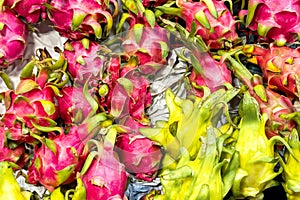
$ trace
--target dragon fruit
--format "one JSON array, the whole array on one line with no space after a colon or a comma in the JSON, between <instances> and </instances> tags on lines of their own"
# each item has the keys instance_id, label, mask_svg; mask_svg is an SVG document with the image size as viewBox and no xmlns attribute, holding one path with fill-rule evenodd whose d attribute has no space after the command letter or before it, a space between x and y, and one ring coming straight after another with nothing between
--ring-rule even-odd
<instances>
[{"instance_id":1,"label":"dragon fruit","mask_svg":"<svg viewBox=\"0 0 300 200\"><path fill-rule=\"evenodd\" d=\"M22 58L24 51L26 47L26 27L25 23L24 23L14 15L12 11L6 9L1 11L0 12L0 68L4 68L7 67L14 62L19 59Z\"/></svg>"},{"instance_id":2,"label":"dragon fruit","mask_svg":"<svg viewBox=\"0 0 300 200\"><path fill-rule=\"evenodd\" d=\"M125 170L125 166L116 159L113 151L116 137L117 131L114 127L110 127L105 137L103 144L99 142L100 149L97 149L101 152L92 160L87 170L81 173L81 178L86 188L86 200L100 200L125 199L124 195L126 188L128 175Z\"/></svg>"},{"instance_id":3,"label":"dragon fruit","mask_svg":"<svg viewBox=\"0 0 300 200\"><path fill-rule=\"evenodd\" d=\"M264 87L262 77L256 74L252 75L244 65L240 62L231 57L231 54L238 54L240 50L234 50L236 51L219 53L223 56L221 60L227 59L229 60L231 69L234 73L236 77L240 79L249 89L250 94L254 97L259 104L260 109L261 113L266 113L268 117L266 124L266 129L265 129L267 137L270 138L277 135L281 135L288 138L288 134L296 125L295 121L292 120L294 109L291 100L287 97L273 91L269 88Z\"/></svg>"},{"instance_id":4,"label":"dragon fruit","mask_svg":"<svg viewBox=\"0 0 300 200\"><path fill-rule=\"evenodd\" d=\"M48 2L48 0L4 0L4 6L7 6L14 10L17 14L18 15L23 17L30 23L36 23L40 21L42 18L42 20L46 19L46 8L43 4Z\"/></svg>"},{"instance_id":5,"label":"dragon fruit","mask_svg":"<svg viewBox=\"0 0 300 200\"><path fill-rule=\"evenodd\" d=\"M158 64L166 64L166 58L168 55L170 45L167 31L159 26L155 21L155 17L153 12L149 10L145 10L144 12L140 10L136 14L129 11L129 13L124 14L122 18L128 21L130 26L128 31L123 39L122 47L124 48L124 52L130 57L134 56L138 58L138 62L140 69L144 65L154 65L153 68L157 65L156 68L160 68ZM121 27L122 23L118 25Z\"/></svg>"},{"instance_id":6,"label":"dragon fruit","mask_svg":"<svg viewBox=\"0 0 300 200\"><path fill-rule=\"evenodd\" d=\"M8 90L0 94L1 98L4 102L6 111L1 118L1 120L4 124L8 138L15 141L31 143L37 141L32 137L30 136L30 132L38 133L40 128L36 127L55 127L58 123L54 120L58 120L58 106L55 97L59 92L59 87L63 87L68 81L67 75L63 68L66 68L66 62L62 52L57 60L52 59L48 52L44 49L42 50L38 49L41 55L37 55L38 59L34 56L31 61L24 66L20 74L20 79L18 84L14 90Z\"/></svg>"},{"instance_id":7,"label":"dragon fruit","mask_svg":"<svg viewBox=\"0 0 300 200\"><path fill-rule=\"evenodd\" d=\"M122 68L125 70L125 74L121 73L121 77L117 79L116 87L114 87L111 99L111 113L116 119L118 122L123 117L129 115L142 124L149 124L149 120L145 114L145 108L151 105L152 98L149 90L150 83L145 77L141 76L139 72L135 70L131 70L127 72L126 68Z\"/></svg>"},{"instance_id":8,"label":"dragon fruit","mask_svg":"<svg viewBox=\"0 0 300 200\"><path fill-rule=\"evenodd\" d=\"M248 5L248 15L246 21L246 26L250 29L256 32L261 36L275 41L276 46L283 46L287 42L295 42L299 37L300 27L299 23L300 21L300 17L299 13L300 7L299 0L284 1L276 0L271 1L267 0L249 0Z\"/></svg>"},{"instance_id":9,"label":"dragon fruit","mask_svg":"<svg viewBox=\"0 0 300 200\"><path fill-rule=\"evenodd\" d=\"M62 133L52 138L43 138L39 136L33 136L38 138L42 143L42 147L35 146L34 153L34 157L28 169L28 182L32 184L37 184L38 182L44 186L50 191L52 191L57 187L63 184L67 184L73 182L76 177L76 173L80 171L86 157L88 153L88 149L84 147L86 143L95 133L95 128L99 126L99 122L106 120L106 116L104 113L100 113L92 118L90 118L88 122L80 125L75 125L71 127L68 133Z\"/></svg>"},{"instance_id":10,"label":"dragon fruit","mask_svg":"<svg viewBox=\"0 0 300 200\"><path fill-rule=\"evenodd\" d=\"M65 86L60 90L61 96L57 97L58 104L58 108L60 117L66 125L72 125L70 124L75 123L77 124L81 122L86 119L86 118L92 110L92 107L84 96L83 90L82 88L78 88L71 86Z\"/></svg>"},{"instance_id":11,"label":"dragon fruit","mask_svg":"<svg viewBox=\"0 0 300 200\"><path fill-rule=\"evenodd\" d=\"M86 1L78 0L70 0L66 1L54 0L47 6L49 10L49 16L50 21L54 24L55 28L61 35L71 39L80 39L86 37L95 36L96 38L100 38L103 36L108 36L111 30L113 22L113 18L118 12L118 3L114 0L106 1L90 0ZM110 3L114 4L114 11L112 12L110 8ZM102 30L104 25L105 28L104 31Z\"/></svg>"},{"instance_id":12,"label":"dragon fruit","mask_svg":"<svg viewBox=\"0 0 300 200\"><path fill-rule=\"evenodd\" d=\"M193 23L196 23L196 30L195 34L201 36L207 46L211 49L216 49L224 47L224 41L230 41L232 42L239 38L235 30L235 21L229 9L225 5L223 0L214 0L196 1L198 2L190 1L178 0L176 2L177 8L171 7L169 5L165 6L161 6L155 7L169 17L172 16L178 16L184 21L186 25L186 29L190 32L192 29Z\"/></svg>"},{"instance_id":13,"label":"dragon fruit","mask_svg":"<svg viewBox=\"0 0 300 200\"><path fill-rule=\"evenodd\" d=\"M213 92L223 87L227 84L231 84L232 80L231 73L224 62L221 62L213 59L209 53L204 51L199 51L200 47L196 43L193 45L190 44L188 48L191 52L191 63L193 67L189 76L190 81L193 87L192 88L195 94L200 97L204 96L202 86L205 86L209 88L211 92Z\"/></svg>"},{"instance_id":14,"label":"dragon fruit","mask_svg":"<svg viewBox=\"0 0 300 200\"><path fill-rule=\"evenodd\" d=\"M154 7L154 8L158 6L160 6L167 2L167 0L144 0L143 3L144 7L147 8Z\"/></svg>"},{"instance_id":15,"label":"dragon fruit","mask_svg":"<svg viewBox=\"0 0 300 200\"><path fill-rule=\"evenodd\" d=\"M154 12L149 9L145 9L142 3L137 1L133 2L127 1L129 2L123 1L126 12L124 12L119 23L117 31L119 32L125 27L123 22L127 21L129 25L122 43L123 50L125 54L131 58L134 57L138 59L137 63L142 72L146 74L153 73L159 69L160 69L163 64L166 64L166 59L169 53L169 35L167 31L159 26L156 21Z\"/></svg>"},{"instance_id":16,"label":"dragon fruit","mask_svg":"<svg viewBox=\"0 0 300 200\"><path fill-rule=\"evenodd\" d=\"M166 58L169 52L169 36L167 30L163 29L156 23L155 18L155 14L150 10L144 8L140 2L135 2L132 4L128 4L125 2L123 2L128 13L123 13L122 17L118 26L118 31L122 30L124 26L124 22L127 21L129 25L129 29L127 31L122 43L123 50L125 54L130 57L134 57L138 58L139 68L146 70L147 69L151 71L145 71L145 74L153 73L160 68L162 64L166 64Z\"/></svg>"},{"instance_id":17,"label":"dragon fruit","mask_svg":"<svg viewBox=\"0 0 300 200\"><path fill-rule=\"evenodd\" d=\"M0 161L0 198L3 199L11 199L26 200L31 198L25 198L25 193L23 196L23 192L21 190L20 186L14 176L13 170L14 164L6 161L2 161L1 163Z\"/></svg>"},{"instance_id":18,"label":"dragon fruit","mask_svg":"<svg viewBox=\"0 0 300 200\"><path fill-rule=\"evenodd\" d=\"M300 64L300 48L294 49L287 47L277 47L272 45L267 49L256 46L247 48L248 49L253 49L251 53L257 60L258 64L262 71L265 79L266 81L267 79L268 87L276 91L279 91L283 93L287 96L293 99L298 96L300 91L297 90L297 82L300 76L300 74L296 67Z\"/></svg>"},{"instance_id":19,"label":"dragon fruit","mask_svg":"<svg viewBox=\"0 0 300 200\"><path fill-rule=\"evenodd\" d=\"M109 112L111 111L111 101L114 89L117 83L117 79L120 78L121 58L120 56L116 55L112 55L110 60L108 61L106 66L104 75L99 83L98 88L98 92L100 96L100 103L103 108Z\"/></svg>"},{"instance_id":20,"label":"dragon fruit","mask_svg":"<svg viewBox=\"0 0 300 200\"><path fill-rule=\"evenodd\" d=\"M22 159L25 155L25 148L23 144L19 144L16 148L10 148L8 143L8 146L7 144L5 132L4 125L2 124L0 124L0 162L5 161L7 161L19 164L21 166L22 166L24 162Z\"/></svg>"},{"instance_id":21,"label":"dragon fruit","mask_svg":"<svg viewBox=\"0 0 300 200\"><path fill-rule=\"evenodd\" d=\"M157 174L157 172L160 166L160 162L163 156L160 146L157 145L151 140L142 135L141 134L138 129L148 127L142 125L134 120L132 117L127 117L124 121L124 126L127 126L129 129L129 131L118 135L115 146L115 151L117 152L121 162L125 165L127 172L134 174L136 178L141 179L147 181L153 181Z\"/></svg>"},{"instance_id":22,"label":"dragon fruit","mask_svg":"<svg viewBox=\"0 0 300 200\"><path fill-rule=\"evenodd\" d=\"M30 135L28 130L35 131L34 123L40 126L52 126L56 124L54 121L58 118L58 110L54 98L55 95L52 87L48 86L41 89L36 82L30 79L23 79L20 83L15 91L11 90L2 93L2 97L6 105L6 111L1 120L4 124L6 128L6 133L9 139L20 142L25 141L30 143L34 141Z\"/></svg>"},{"instance_id":23,"label":"dragon fruit","mask_svg":"<svg viewBox=\"0 0 300 200\"><path fill-rule=\"evenodd\" d=\"M169 48L167 31L165 29L158 27L158 25L153 28L148 27L141 24L135 24L132 30L128 31L128 32L122 43L124 50L124 52L130 56L137 56L139 65L151 65L151 63L155 67L159 69L160 64L166 64L166 58L168 54L168 48ZM136 38L136 34L140 34L140 38ZM151 70L150 73L154 73ZM158 65L159 66L155 66L155 64Z\"/></svg>"},{"instance_id":24,"label":"dragon fruit","mask_svg":"<svg viewBox=\"0 0 300 200\"><path fill-rule=\"evenodd\" d=\"M270 139L267 138L265 133L266 123L268 117L268 113L260 113L258 102L251 96L249 91L245 91L240 108L240 112L241 120L240 120L236 135L235 149L239 152L239 167L233 183L232 191L235 198L233 199L264 199L263 191L277 183L273 179L280 174L283 170L274 171L274 169L279 160L279 155L274 150L274 145L277 143L283 143L290 152L292 151L285 139L280 136L275 136Z\"/></svg>"},{"instance_id":25,"label":"dragon fruit","mask_svg":"<svg viewBox=\"0 0 300 200\"><path fill-rule=\"evenodd\" d=\"M168 1L166 0L143 0L142 2L144 7L146 8L155 7L162 5Z\"/></svg>"},{"instance_id":26,"label":"dragon fruit","mask_svg":"<svg viewBox=\"0 0 300 200\"><path fill-rule=\"evenodd\" d=\"M75 79L76 84L79 83L84 84L87 79L88 79L90 75L94 75L90 78L93 80L94 79L98 80L100 71L104 64L104 58L101 58L97 52L102 51L106 52L110 51L103 46L93 41L89 41L89 40L85 38L80 41L76 41L66 42L64 45L64 52L65 56L68 61L68 70L73 78Z\"/></svg>"}]
</instances>

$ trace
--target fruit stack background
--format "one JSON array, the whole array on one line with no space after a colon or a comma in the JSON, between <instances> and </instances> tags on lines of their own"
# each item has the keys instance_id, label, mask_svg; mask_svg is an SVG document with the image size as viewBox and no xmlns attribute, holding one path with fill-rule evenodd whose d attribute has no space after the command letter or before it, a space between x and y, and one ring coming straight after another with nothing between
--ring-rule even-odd
<instances>
[{"instance_id":1,"label":"fruit stack background","mask_svg":"<svg viewBox=\"0 0 300 200\"><path fill-rule=\"evenodd\" d=\"M119 199L124 200L199 199L203 200L240 199L300 199L300 146L299 139L300 109L299 105L300 85L299 73L300 55L299 45L300 33L300 1L231 0L114 0L0 0L0 199L98 200Z\"/></svg>"}]
</instances>

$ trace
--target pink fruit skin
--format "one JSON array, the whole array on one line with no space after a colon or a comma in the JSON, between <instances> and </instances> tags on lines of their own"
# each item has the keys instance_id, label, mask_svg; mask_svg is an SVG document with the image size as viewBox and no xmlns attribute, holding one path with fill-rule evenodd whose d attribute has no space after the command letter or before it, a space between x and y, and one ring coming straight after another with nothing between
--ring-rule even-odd
<instances>
[{"instance_id":1,"label":"pink fruit skin","mask_svg":"<svg viewBox=\"0 0 300 200\"><path fill-rule=\"evenodd\" d=\"M112 113L119 113L114 117L121 118L127 115L133 116L132 117L142 123L146 121L145 108L151 105L152 100L151 95L148 89L151 83L144 77L140 75L138 71L132 70L123 74L121 71L121 76L123 75L117 82L116 86L113 90L111 103L112 107ZM127 92L125 88L128 87L123 85L119 80L125 77L130 83L133 87L132 90Z\"/></svg>"},{"instance_id":2,"label":"pink fruit skin","mask_svg":"<svg viewBox=\"0 0 300 200\"><path fill-rule=\"evenodd\" d=\"M154 7L156 7L162 5L168 1L166 0L143 0L142 2L145 8Z\"/></svg>"},{"instance_id":3,"label":"pink fruit skin","mask_svg":"<svg viewBox=\"0 0 300 200\"><path fill-rule=\"evenodd\" d=\"M87 49L85 48L84 47L81 41L73 41L69 43L68 44L72 46L72 50L68 50L66 49L64 50L64 54L68 61L68 70L73 78L76 79L76 83L79 83L84 84L87 79L88 79L90 75L94 76L90 78L92 79L96 79L103 66L104 61L100 59L102 58L96 53L99 51L103 48L100 44L96 43L97 42L90 41ZM82 57L84 61L84 64L82 64L77 61L79 57Z\"/></svg>"},{"instance_id":4,"label":"pink fruit skin","mask_svg":"<svg viewBox=\"0 0 300 200\"><path fill-rule=\"evenodd\" d=\"M296 77L299 78L300 76L300 71L297 69L300 64L300 48L294 49L287 47L281 47L271 46L267 49L262 48L255 46L253 54L257 59L258 64L262 71L265 79L268 83L268 87L273 90L282 92L287 96L293 99L297 97L299 91L297 89Z\"/></svg>"},{"instance_id":5,"label":"pink fruit skin","mask_svg":"<svg viewBox=\"0 0 300 200\"><path fill-rule=\"evenodd\" d=\"M300 1L298 0L280 1L282 0L249 0L248 5L248 11L247 24L250 29L254 31L258 31L260 35L276 41L277 44L281 46L288 42L293 42L297 40L300 29L300 16L299 12L300 8Z\"/></svg>"},{"instance_id":6,"label":"pink fruit skin","mask_svg":"<svg viewBox=\"0 0 300 200\"><path fill-rule=\"evenodd\" d=\"M31 164L28 169L28 182L32 184L37 184L38 182L47 188L48 190L53 191L57 187L64 184L68 184L74 181L76 176L76 173L80 171L88 152L84 150L85 141L86 141L87 130L86 123L78 126L71 126L69 133L65 134L63 133L52 138L49 139L55 144L56 154L51 150L43 143L41 147L35 146L34 153L34 157ZM63 179L57 174L58 171L63 169L71 165L75 166L71 170L70 175Z\"/></svg>"},{"instance_id":7,"label":"pink fruit skin","mask_svg":"<svg viewBox=\"0 0 300 200\"><path fill-rule=\"evenodd\" d=\"M5 11L0 11L0 24L3 24L4 26L0 32L0 68L4 68L7 67L14 62L19 59L22 58L26 45L26 27L25 23L24 23L14 15L12 11L8 10L3 10Z\"/></svg>"},{"instance_id":8,"label":"pink fruit skin","mask_svg":"<svg viewBox=\"0 0 300 200\"><path fill-rule=\"evenodd\" d=\"M12 149L5 145L5 137L6 139L5 132L5 128L3 124L0 124L0 162L5 161L13 162L19 164L21 168L24 163L22 163L22 157L24 157L25 151L24 145L22 144L18 145L16 148Z\"/></svg>"},{"instance_id":9,"label":"pink fruit skin","mask_svg":"<svg viewBox=\"0 0 300 200\"><path fill-rule=\"evenodd\" d=\"M136 178L141 179L147 181L151 181L155 178L160 165L160 161L162 158L162 153L160 147L154 144L154 142L149 139L144 137L140 134L125 133L127 134L122 134L118 136L116 143L116 150L119 156L120 160L126 167L127 172L135 174Z\"/></svg>"},{"instance_id":10,"label":"pink fruit skin","mask_svg":"<svg viewBox=\"0 0 300 200\"><path fill-rule=\"evenodd\" d=\"M267 102L263 101L255 92L252 88L250 91L251 95L258 101L260 107L261 113L267 113L269 118L266 123L266 134L268 138L270 138L277 135L280 135L280 132L289 131L290 131L297 126L296 125L295 121L289 119L285 119L281 117L281 114L289 114L294 112L295 111L292 103L290 99L287 97L273 91L269 88L266 88L265 90L267 98ZM251 87L253 87L259 84L263 84L262 79L260 78L254 78L253 83L252 81L253 86Z\"/></svg>"},{"instance_id":11,"label":"pink fruit skin","mask_svg":"<svg viewBox=\"0 0 300 200\"><path fill-rule=\"evenodd\" d=\"M127 172L134 174L136 178L147 181L152 181L156 178L157 172L160 166L160 162L163 156L161 148L157 145L151 140L145 137L139 132L139 128L143 128L148 127L143 125L129 116L125 116L118 124L123 125L128 128L126 133L120 134L117 137L115 146L115 150L118 154L120 161L125 165Z\"/></svg>"},{"instance_id":12,"label":"pink fruit skin","mask_svg":"<svg viewBox=\"0 0 300 200\"><path fill-rule=\"evenodd\" d=\"M144 65L148 63L155 63L166 64L167 60L163 56L163 50L161 46L161 43L163 43L167 46L169 46L169 41L167 33L167 31L157 25L153 28L152 29L149 25L141 29L142 33L142 35L140 41L136 41L135 35L133 29L129 31L124 39L123 44L122 43L125 52L130 56L137 56L139 60L139 65ZM141 19L137 19L136 18L135 23L140 23L147 24L143 16L138 18L143 18Z\"/></svg>"},{"instance_id":13,"label":"pink fruit skin","mask_svg":"<svg viewBox=\"0 0 300 200\"><path fill-rule=\"evenodd\" d=\"M109 10L104 1L90 0L68 0L66 1L56 0L51 1L49 12L50 12L49 18L54 25L56 30L64 36L71 39L80 39L84 37L87 37L95 35L95 27L99 28L101 24L105 23L112 22L112 15ZM74 28L72 24L73 18L83 14L86 15L78 27Z\"/></svg>"},{"instance_id":14,"label":"pink fruit skin","mask_svg":"<svg viewBox=\"0 0 300 200\"><path fill-rule=\"evenodd\" d=\"M196 23L196 35L199 35L204 41L210 49L218 49L224 47L224 40L235 41L238 37L238 36L235 30L235 21L229 9L225 5L223 0L212 0L213 3L218 13L218 17L216 18L211 14L206 4L202 1L190 1L178 0L177 3L178 8L172 8L161 6L158 7L158 9L163 11L165 14L179 16L186 24L185 28L189 31L191 31L193 21ZM196 17L199 11L203 12L207 19L209 23L209 27L206 27L199 22Z\"/></svg>"},{"instance_id":15,"label":"pink fruit skin","mask_svg":"<svg viewBox=\"0 0 300 200\"><path fill-rule=\"evenodd\" d=\"M217 90L224 86L224 84L229 83L233 82L232 81L231 71L229 70L224 62L220 62L213 59L207 52L193 51L194 55L197 59L201 66L203 68L201 72L198 72L193 68L189 77L190 81L196 83L197 86L207 86L212 92ZM195 88L196 87L193 87L193 91L197 96L202 97L203 95L203 91Z\"/></svg>"},{"instance_id":16,"label":"pink fruit skin","mask_svg":"<svg viewBox=\"0 0 300 200\"><path fill-rule=\"evenodd\" d=\"M125 166L118 161L114 156L113 145L109 146L105 146L103 149L99 158L93 160L87 172L82 176L82 180L86 188L87 192L87 200L107 200L116 198L117 199L123 199L125 193L127 182L128 175L125 170Z\"/></svg>"},{"instance_id":17,"label":"pink fruit skin","mask_svg":"<svg viewBox=\"0 0 300 200\"><path fill-rule=\"evenodd\" d=\"M4 0L4 5L6 5L10 7L19 15L23 17L30 23L36 23L40 21L42 19L46 19L46 9L44 5L43 4L48 2L48 0Z\"/></svg>"},{"instance_id":18,"label":"pink fruit skin","mask_svg":"<svg viewBox=\"0 0 300 200\"><path fill-rule=\"evenodd\" d=\"M58 103L58 108L60 117L66 125L70 125L73 123L79 123L83 121L88 115L91 112L92 108L84 96L83 92L83 88L77 88L70 86L66 86L61 89L61 93L62 95L61 97L57 97ZM79 111L81 113L81 117L76 119L75 118L75 117Z\"/></svg>"},{"instance_id":19,"label":"pink fruit skin","mask_svg":"<svg viewBox=\"0 0 300 200\"><path fill-rule=\"evenodd\" d=\"M58 110L54 101L54 94L53 90L49 87L42 88L36 88L22 94L16 94L14 91L10 90L2 94L5 99L6 105L6 111L1 120L7 129L6 131L10 139L21 142L26 142L30 143L35 140L28 134L24 134L22 131L23 128L22 125L23 124L32 131L34 130L32 123L37 124L41 126L50 126L48 119L55 120L58 118ZM46 101L54 105L54 112L50 114L47 113L41 102L42 101Z\"/></svg>"}]
</instances>

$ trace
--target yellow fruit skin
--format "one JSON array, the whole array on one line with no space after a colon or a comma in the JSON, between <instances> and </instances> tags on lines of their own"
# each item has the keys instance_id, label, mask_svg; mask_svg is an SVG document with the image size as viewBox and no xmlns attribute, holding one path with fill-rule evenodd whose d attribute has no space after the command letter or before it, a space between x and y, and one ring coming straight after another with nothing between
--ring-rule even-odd
<instances>
[{"instance_id":1,"label":"yellow fruit skin","mask_svg":"<svg viewBox=\"0 0 300 200\"><path fill-rule=\"evenodd\" d=\"M289 140L289 144L292 150L293 156L290 152L286 151L285 158L286 162L280 159L280 163L283 167L283 171L282 176L284 180L282 184L286 192L288 200L296 200L300 199L300 176L299 172L300 164L300 146L298 133L296 129L295 129L291 132Z\"/></svg>"},{"instance_id":2,"label":"yellow fruit skin","mask_svg":"<svg viewBox=\"0 0 300 200\"><path fill-rule=\"evenodd\" d=\"M3 161L1 162L0 163L0 199L7 200L26 200L22 194L21 191L20 187L17 182L14 176L12 167L10 166L9 162Z\"/></svg>"},{"instance_id":3,"label":"yellow fruit skin","mask_svg":"<svg viewBox=\"0 0 300 200\"><path fill-rule=\"evenodd\" d=\"M272 186L279 184L273 179L282 172L282 167L278 172L274 172L274 168L279 161L279 156L274 153L274 146L276 141L280 141L289 149L290 149L287 143L284 139L279 136L274 136L269 140L266 135L265 130L265 125L268 118L266 113L260 114L259 106L256 100L252 97L248 91L246 91L241 105L241 121L239 125L239 129L235 146L235 149L239 152L240 158L240 165L233 186L233 193L236 198L248 198L263 199L263 191Z\"/></svg>"}]
</instances>

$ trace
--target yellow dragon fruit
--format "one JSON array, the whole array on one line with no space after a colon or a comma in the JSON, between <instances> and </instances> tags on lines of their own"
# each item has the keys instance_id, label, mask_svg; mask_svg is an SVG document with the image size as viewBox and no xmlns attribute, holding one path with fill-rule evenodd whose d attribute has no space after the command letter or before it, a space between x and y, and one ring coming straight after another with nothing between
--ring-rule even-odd
<instances>
[{"instance_id":1,"label":"yellow dragon fruit","mask_svg":"<svg viewBox=\"0 0 300 200\"><path fill-rule=\"evenodd\" d=\"M172 170L168 169L163 170L160 176L160 178L163 188L162 194L152 196L147 199L156 200L179 200L183 199L198 200L206 199L215 200L222 200L228 192L232 185L235 174L238 167L238 154L233 153L231 159L223 160L222 161L221 156L224 139L229 136L224 135L216 137L218 130L210 126L206 128L207 133L205 137L202 138L203 144L195 159L191 159L186 149L182 147L182 156L178 162L177 168ZM228 171L224 170L222 174L222 168L228 163L227 167Z\"/></svg>"},{"instance_id":2,"label":"yellow dragon fruit","mask_svg":"<svg viewBox=\"0 0 300 200\"><path fill-rule=\"evenodd\" d=\"M282 168L277 172L273 171L279 160L279 155L276 154L274 150L274 145L278 142L282 143L291 151L290 147L284 139L279 136L274 136L269 140L265 133L265 125L268 117L266 113L260 115L259 106L256 100L252 97L248 91L246 91L242 100L240 111L241 120L239 126L237 138L235 145L235 150L238 151L240 159L240 165L235 178L232 189L233 195L237 198L242 198L263 199L264 196L263 191L268 188L276 185L274 178L282 172Z\"/></svg>"},{"instance_id":3,"label":"yellow dragon fruit","mask_svg":"<svg viewBox=\"0 0 300 200\"><path fill-rule=\"evenodd\" d=\"M19 185L14 176L12 167L14 167L10 163L6 161L2 161L1 163L0 161L0 199L11 200L28 200L31 198L24 198L26 197L22 194L21 189Z\"/></svg>"},{"instance_id":4,"label":"yellow dragon fruit","mask_svg":"<svg viewBox=\"0 0 300 200\"><path fill-rule=\"evenodd\" d=\"M300 181L299 168L300 162L299 164L300 152L300 146L298 133L296 129L293 129L292 133L290 135L289 142L288 142L293 152L293 156L290 152L285 152L285 162L282 158L280 161L281 166L283 167L283 171L282 176L284 180L283 185L286 192L287 198L289 200L296 200L300 198Z\"/></svg>"}]
</instances>

